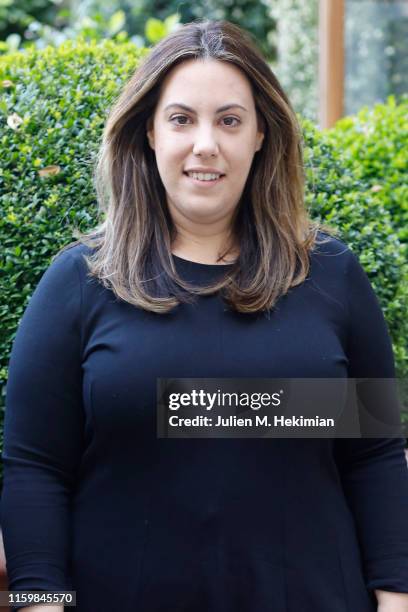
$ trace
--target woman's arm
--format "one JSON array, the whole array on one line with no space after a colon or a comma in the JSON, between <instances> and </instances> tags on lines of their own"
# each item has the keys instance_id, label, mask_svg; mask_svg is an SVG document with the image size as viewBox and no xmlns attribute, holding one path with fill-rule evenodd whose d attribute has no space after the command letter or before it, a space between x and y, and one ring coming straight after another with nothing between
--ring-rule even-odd
<instances>
[{"instance_id":1,"label":"woman's arm","mask_svg":"<svg viewBox=\"0 0 408 612\"><path fill-rule=\"evenodd\" d=\"M69 574L70 548L70 523L69 504L82 454L84 422L82 400L82 386L80 336L80 317L81 299L78 268L74 257L67 251L54 260L41 279L22 318L14 341L9 364L4 425L3 463L4 481L1 502L1 521L10 591L51 591L72 590Z\"/></svg>"},{"instance_id":2,"label":"woman's arm","mask_svg":"<svg viewBox=\"0 0 408 612\"><path fill-rule=\"evenodd\" d=\"M399 593L403 594L400 599L404 600L408 590L408 472L404 451L405 438L367 438L336 439L334 444L336 460L346 499L353 515L360 544L367 589L380 592L381 606ZM349 322L347 356L349 361L348 370L349 377L371 379L395 377L393 350L386 323L377 298L367 276L354 254L350 254L347 270L347 293L349 300Z\"/></svg>"}]
</instances>

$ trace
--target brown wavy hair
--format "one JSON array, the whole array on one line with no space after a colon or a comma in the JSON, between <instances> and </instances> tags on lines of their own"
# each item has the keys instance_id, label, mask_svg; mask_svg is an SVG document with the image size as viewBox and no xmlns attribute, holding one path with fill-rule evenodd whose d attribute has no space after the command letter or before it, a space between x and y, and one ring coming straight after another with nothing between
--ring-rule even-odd
<instances>
[{"instance_id":1,"label":"brown wavy hair","mask_svg":"<svg viewBox=\"0 0 408 612\"><path fill-rule=\"evenodd\" d=\"M309 252L319 240L318 231L323 228L326 233L333 233L332 229L309 219L304 200L305 180L302 149L302 133L294 111L280 84L259 50L251 34L226 20L197 19L180 27L156 44L140 64L121 92L111 109L106 122L94 171L94 179L100 212L104 213L104 220L95 228L85 233L75 229L73 234L78 240L66 246L63 251L81 242L94 250L85 257L90 275L97 278L119 298L140 308L159 313L167 313L181 302L192 303L197 295L205 295L219 291L230 308L242 313L252 313L272 308L280 296L305 280L310 267ZM149 147L146 132L156 107L163 79L179 62L191 59L214 59L233 64L241 69L251 84L257 116L265 134L261 149L255 153L246 183L234 213L231 229L239 248L238 258L222 277L204 287L197 287L179 277L170 252L177 232L168 210L165 190L158 171L154 151Z\"/></svg>"}]
</instances>

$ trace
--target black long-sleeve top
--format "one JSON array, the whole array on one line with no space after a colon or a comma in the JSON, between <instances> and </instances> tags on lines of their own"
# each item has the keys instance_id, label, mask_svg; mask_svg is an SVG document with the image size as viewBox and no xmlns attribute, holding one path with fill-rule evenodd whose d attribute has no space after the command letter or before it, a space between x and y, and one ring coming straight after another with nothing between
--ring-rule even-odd
<instances>
[{"instance_id":1,"label":"black long-sleeve top","mask_svg":"<svg viewBox=\"0 0 408 612\"><path fill-rule=\"evenodd\" d=\"M373 588L408 593L408 475L402 438L332 439L161 439L156 436L156 378L280 378L391 377L395 375L391 343L381 308L367 277L357 258L342 241L332 238L311 253L311 269L306 281L281 298L270 314L240 314L227 309L219 294L198 297L195 304L183 304L167 315L144 311L116 298L113 293L88 275L83 256L90 249L80 244L59 255L42 276L20 323L9 362L3 451L4 481L1 503L1 518L10 590L77 590L77 612L238 612L372 612L376 609ZM199 264L172 256L181 276L200 285L225 272L229 266Z\"/></svg>"}]
</instances>

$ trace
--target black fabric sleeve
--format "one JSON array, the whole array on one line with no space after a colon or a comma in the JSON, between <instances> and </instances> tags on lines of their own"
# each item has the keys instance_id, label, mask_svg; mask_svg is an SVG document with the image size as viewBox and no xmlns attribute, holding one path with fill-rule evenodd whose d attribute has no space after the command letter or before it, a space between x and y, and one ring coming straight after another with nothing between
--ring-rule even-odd
<instances>
[{"instance_id":1,"label":"black fabric sleeve","mask_svg":"<svg viewBox=\"0 0 408 612\"><path fill-rule=\"evenodd\" d=\"M59 255L44 273L31 298L18 327L9 362L4 429L4 443L2 455L4 477L1 504L1 521L10 590L72 590L68 573L69 543L69 510L70 494L75 483L82 452L84 419L83 415L81 371L81 291L77 261L67 250Z\"/></svg>"},{"instance_id":2,"label":"black fabric sleeve","mask_svg":"<svg viewBox=\"0 0 408 612\"><path fill-rule=\"evenodd\" d=\"M360 438L335 440L336 458L346 498L354 517L361 548L367 588L408 593L408 470L404 452L405 438ZM349 378L392 378L396 376L392 346L385 319L377 297L363 268L354 254L348 250L347 279L349 331L347 355L349 362Z\"/></svg>"}]
</instances>

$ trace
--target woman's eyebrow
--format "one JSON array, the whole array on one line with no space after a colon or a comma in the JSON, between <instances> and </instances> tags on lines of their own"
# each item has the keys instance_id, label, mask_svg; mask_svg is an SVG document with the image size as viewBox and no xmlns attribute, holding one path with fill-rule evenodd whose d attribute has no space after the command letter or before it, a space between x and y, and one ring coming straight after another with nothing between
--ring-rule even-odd
<instances>
[{"instance_id":1,"label":"woman's eyebrow","mask_svg":"<svg viewBox=\"0 0 408 612\"><path fill-rule=\"evenodd\" d=\"M223 105L223 106L217 109L216 113L219 113L228 110L232 108L239 108L245 111L246 112L248 112L246 108L241 105L237 103L231 103L229 104ZM180 103L170 103L164 108L164 112L165 111L172 107L178 107L183 109L196 115L196 111L190 107L184 104Z\"/></svg>"}]
</instances>

